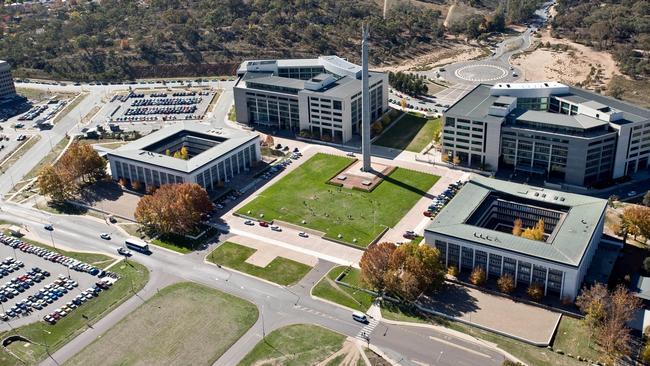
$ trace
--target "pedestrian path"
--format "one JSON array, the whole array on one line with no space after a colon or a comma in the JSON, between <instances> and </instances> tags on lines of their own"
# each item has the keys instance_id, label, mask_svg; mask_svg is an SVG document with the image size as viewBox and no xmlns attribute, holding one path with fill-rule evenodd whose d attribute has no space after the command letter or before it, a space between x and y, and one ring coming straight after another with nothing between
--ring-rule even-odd
<instances>
[{"instance_id":1,"label":"pedestrian path","mask_svg":"<svg viewBox=\"0 0 650 366\"><path fill-rule=\"evenodd\" d=\"M357 339L361 340L365 342L369 339L372 333L379 323L379 320L371 318L370 317L369 321L360 331L355 337Z\"/></svg>"}]
</instances>

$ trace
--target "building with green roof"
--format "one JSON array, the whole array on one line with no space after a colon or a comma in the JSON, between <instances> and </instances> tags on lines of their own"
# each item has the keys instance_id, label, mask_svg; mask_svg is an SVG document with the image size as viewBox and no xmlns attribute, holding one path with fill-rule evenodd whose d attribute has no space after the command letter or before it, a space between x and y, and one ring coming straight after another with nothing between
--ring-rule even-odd
<instances>
[{"instance_id":1,"label":"building with green roof","mask_svg":"<svg viewBox=\"0 0 650 366\"><path fill-rule=\"evenodd\" d=\"M576 296L602 237L607 200L498 180L475 175L436 216L425 230L425 242L439 249L445 265L457 267L461 272L470 272L473 268L482 267L491 279L507 274L513 276L519 286L528 286L532 283L538 283L543 286L545 294L573 300ZM512 234L516 219L521 219L523 229L533 227L542 219L544 223L544 232L542 240L534 240Z\"/></svg>"}]
</instances>

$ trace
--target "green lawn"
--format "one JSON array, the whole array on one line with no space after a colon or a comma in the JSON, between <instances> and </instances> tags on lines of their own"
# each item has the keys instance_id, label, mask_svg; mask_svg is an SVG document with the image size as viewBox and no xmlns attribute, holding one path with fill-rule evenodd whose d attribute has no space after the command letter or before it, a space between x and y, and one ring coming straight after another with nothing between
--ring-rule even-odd
<instances>
[{"instance_id":1,"label":"green lawn","mask_svg":"<svg viewBox=\"0 0 650 366\"><path fill-rule=\"evenodd\" d=\"M152 244L184 254L190 253L197 248L199 248L205 243L212 239L217 233L216 229L210 228L199 238L195 240L182 235L174 234L161 235L155 239L151 240Z\"/></svg>"},{"instance_id":2,"label":"green lawn","mask_svg":"<svg viewBox=\"0 0 650 366\"><path fill-rule=\"evenodd\" d=\"M339 285L334 282L338 275L348 267L338 266L331 270L327 275L320 280L312 290L313 295L333 302L342 305L364 312L370 307L374 298L371 294L363 291L353 289L346 286ZM360 270L352 268L342 281L360 288L364 288L360 278Z\"/></svg>"},{"instance_id":3,"label":"green lawn","mask_svg":"<svg viewBox=\"0 0 650 366\"><path fill-rule=\"evenodd\" d=\"M115 325L104 334L64 364L67 365L211 365L254 324L258 317L257 307L244 300L208 287L184 281L164 288Z\"/></svg>"},{"instance_id":4,"label":"green lawn","mask_svg":"<svg viewBox=\"0 0 650 366\"><path fill-rule=\"evenodd\" d=\"M542 366L579 366L585 364L574 358L558 354L548 349L534 346L516 340L474 327L436 316L424 314L416 310L398 306L390 302L386 301L382 303L382 317L389 320L440 325L460 332L465 333L495 344L500 348L508 352L529 365ZM574 348L570 346L566 349L561 349L566 353L578 354L572 352ZM554 342L553 347L558 348Z\"/></svg>"},{"instance_id":5,"label":"green lawn","mask_svg":"<svg viewBox=\"0 0 650 366\"><path fill-rule=\"evenodd\" d=\"M0 338L4 339L11 334L18 334L37 343L26 347L24 342L16 342L9 346L9 350L25 362L18 360L3 348L0 348L0 365L9 366L28 364L37 364L47 357L46 348L41 345L47 344L51 354L55 351L107 314L144 287L149 278L148 269L134 261L122 262L110 269L122 277L112 287L95 298L90 300L54 325L49 325L41 321L16 328L11 332L0 332ZM83 314L89 319L83 319Z\"/></svg>"},{"instance_id":6,"label":"green lawn","mask_svg":"<svg viewBox=\"0 0 650 366\"><path fill-rule=\"evenodd\" d=\"M410 151L418 153L424 149L432 140L437 139L442 127L441 118L429 119L411 114L406 114L403 118L376 141L375 144L396 149Z\"/></svg>"},{"instance_id":7,"label":"green lawn","mask_svg":"<svg viewBox=\"0 0 650 366\"><path fill-rule=\"evenodd\" d=\"M259 365L283 365L287 366L310 365L315 365L342 348L345 336L315 325L308 325L298 324L281 328L273 331L257 344L253 350L245 356L239 364L240 366Z\"/></svg>"},{"instance_id":8,"label":"green lawn","mask_svg":"<svg viewBox=\"0 0 650 366\"><path fill-rule=\"evenodd\" d=\"M98 268L102 269L113 263L116 259L112 257L102 254L96 253L72 252L53 247L50 245L24 238L20 239L25 242L69 257L75 259L79 260L92 265ZM9 234L7 230L4 234Z\"/></svg>"},{"instance_id":9,"label":"green lawn","mask_svg":"<svg viewBox=\"0 0 650 366\"><path fill-rule=\"evenodd\" d=\"M566 316L562 316L555 337L553 344L554 348L570 353L573 355L585 357L596 361L600 355L599 347L595 343L594 337L590 337L590 331L588 326L583 321Z\"/></svg>"},{"instance_id":10,"label":"green lawn","mask_svg":"<svg viewBox=\"0 0 650 366\"><path fill-rule=\"evenodd\" d=\"M435 183L440 177L406 169L398 168L371 192L366 192L336 187L325 183L353 161L351 158L318 153L285 176L238 211L241 214L259 218L261 213L267 221L277 219L314 229L326 233L326 237L335 238L341 233L344 242L365 247L387 227L393 227Z\"/></svg>"},{"instance_id":11,"label":"green lawn","mask_svg":"<svg viewBox=\"0 0 650 366\"><path fill-rule=\"evenodd\" d=\"M259 267L245 262L245 260L255 253L256 249L244 246L231 242L225 242L215 249L207 258L209 261L258 277L286 286L294 284L304 277L310 271L312 267L283 257L276 257L265 267Z\"/></svg>"}]
</instances>

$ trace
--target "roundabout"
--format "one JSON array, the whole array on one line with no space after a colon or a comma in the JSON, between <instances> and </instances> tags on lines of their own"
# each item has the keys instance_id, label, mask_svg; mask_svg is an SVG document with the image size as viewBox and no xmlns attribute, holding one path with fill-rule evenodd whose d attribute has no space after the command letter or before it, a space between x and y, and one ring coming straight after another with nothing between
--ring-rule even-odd
<instances>
[{"instance_id":1,"label":"roundabout","mask_svg":"<svg viewBox=\"0 0 650 366\"><path fill-rule=\"evenodd\" d=\"M454 75L461 80L473 82L486 82L499 80L508 76L508 70L503 67L491 64L471 64L459 68L455 70Z\"/></svg>"}]
</instances>

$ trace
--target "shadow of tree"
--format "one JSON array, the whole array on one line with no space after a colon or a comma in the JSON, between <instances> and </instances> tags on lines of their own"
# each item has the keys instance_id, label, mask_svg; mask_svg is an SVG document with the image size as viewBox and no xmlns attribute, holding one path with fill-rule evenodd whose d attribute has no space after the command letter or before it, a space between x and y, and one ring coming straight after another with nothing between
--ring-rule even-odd
<instances>
[{"instance_id":1,"label":"shadow of tree","mask_svg":"<svg viewBox=\"0 0 650 366\"><path fill-rule=\"evenodd\" d=\"M83 188L80 195L82 200L87 204L91 205L100 201L104 200L115 201L119 199L124 193L122 189L116 182L110 181L102 181Z\"/></svg>"},{"instance_id":2,"label":"shadow of tree","mask_svg":"<svg viewBox=\"0 0 650 366\"><path fill-rule=\"evenodd\" d=\"M468 292L468 289L462 286L452 283L445 282L442 288L434 294L423 295L418 299L418 303L424 307L455 317L459 317L466 313L475 312L481 308L478 305L478 300Z\"/></svg>"}]
</instances>

